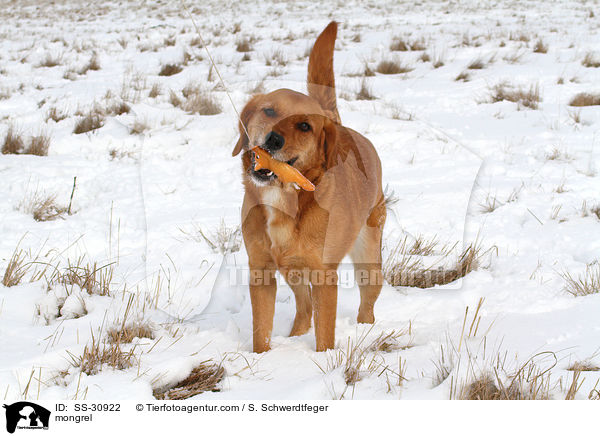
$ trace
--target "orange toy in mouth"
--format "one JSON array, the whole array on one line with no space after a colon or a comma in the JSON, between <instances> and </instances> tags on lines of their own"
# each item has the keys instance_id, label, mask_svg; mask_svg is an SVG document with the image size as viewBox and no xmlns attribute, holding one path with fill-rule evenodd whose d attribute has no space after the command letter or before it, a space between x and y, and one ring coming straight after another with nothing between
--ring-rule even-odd
<instances>
[{"instance_id":1,"label":"orange toy in mouth","mask_svg":"<svg viewBox=\"0 0 600 436\"><path fill-rule=\"evenodd\" d=\"M254 170L266 169L270 170L280 179L282 183L296 183L298 186L307 191L314 191L316 187L295 168L288 164L275 159L266 151L258 146L251 149L254 153Z\"/></svg>"}]
</instances>

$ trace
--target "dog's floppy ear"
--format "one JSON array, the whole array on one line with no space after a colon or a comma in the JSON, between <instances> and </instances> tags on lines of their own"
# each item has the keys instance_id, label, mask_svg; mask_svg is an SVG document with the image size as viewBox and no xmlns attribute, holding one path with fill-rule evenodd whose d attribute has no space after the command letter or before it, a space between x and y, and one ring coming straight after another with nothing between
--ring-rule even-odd
<instances>
[{"instance_id":1,"label":"dog's floppy ear","mask_svg":"<svg viewBox=\"0 0 600 436\"><path fill-rule=\"evenodd\" d=\"M325 168L328 169L340 164L345 163L349 156L352 155L354 163L361 172L367 177L366 169L359 149L351 135L349 135L346 129L341 127L338 134L337 123L325 116L324 121L323 130L321 136L321 144L324 151L324 158Z\"/></svg>"},{"instance_id":2,"label":"dog's floppy ear","mask_svg":"<svg viewBox=\"0 0 600 436\"><path fill-rule=\"evenodd\" d=\"M249 139L247 135L248 123L255 111L257 106L256 103L258 98L253 97L246 105L241 113L238 128L240 136L232 152L232 156L238 155L243 148L247 148L249 143Z\"/></svg>"},{"instance_id":3,"label":"dog's floppy ear","mask_svg":"<svg viewBox=\"0 0 600 436\"><path fill-rule=\"evenodd\" d=\"M332 166L336 164L336 160L335 155L337 155L337 132L335 123L331 119L327 117L323 117L323 121L324 121L320 139L320 144L322 148L324 155L324 159L326 168L330 168Z\"/></svg>"},{"instance_id":4,"label":"dog's floppy ear","mask_svg":"<svg viewBox=\"0 0 600 436\"><path fill-rule=\"evenodd\" d=\"M232 156L235 156L239 154L243 147L248 145L248 138L242 126L241 122L240 122L238 127L240 132L240 136L232 152Z\"/></svg>"}]
</instances>

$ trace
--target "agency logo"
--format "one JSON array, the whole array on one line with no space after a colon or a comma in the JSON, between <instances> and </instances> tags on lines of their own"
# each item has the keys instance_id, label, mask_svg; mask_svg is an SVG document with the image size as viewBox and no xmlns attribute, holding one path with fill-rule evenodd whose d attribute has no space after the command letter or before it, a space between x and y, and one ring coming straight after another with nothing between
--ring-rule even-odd
<instances>
[{"instance_id":1,"label":"agency logo","mask_svg":"<svg viewBox=\"0 0 600 436\"><path fill-rule=\"evenodd\" d=\"M9 433L14 433L16 429L48 429L51 412L43 407L31 402L22 401L7 405L2 405L6 410L6 428Z\"/></svg>"}]
</instances>

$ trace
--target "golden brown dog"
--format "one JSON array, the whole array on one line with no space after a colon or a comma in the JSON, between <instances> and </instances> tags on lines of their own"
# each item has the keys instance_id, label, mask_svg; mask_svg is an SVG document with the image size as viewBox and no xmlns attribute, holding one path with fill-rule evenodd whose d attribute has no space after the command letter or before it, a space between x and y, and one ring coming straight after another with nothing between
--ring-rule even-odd
<instances>
[{"instance_id":1,"label":"golden brown dog","mask_svg":"<svg viewBox=\"0 0 600 436\"><path fill-rule=\"evenodd\" d=\"M242 231L249 259L250 287L253 321L253 348L256 353L269 350L274 315L276 292L275 271L280 272L295 294L296 314L290 336L305 334L311 328L311 319L314 313L317 352L334 347L337 300L337 269L344 256L350 254L359 286L361 299L357 320L361 323L374 323L374 305L382 286L381 259L381 235L386 216L385 202L382 187L381 164L373 145L360 134L342 125L337 109L333 69L333 54L338 24L332 21L317 39L310 55L308 69L308 96L288 89L280 89L267 94L254 96L243 109L240 121L240 137L233 151L234 156L243 151L243 179L245 194L242 210ZM254 171L253 154L249 149L256 146L264 148L276 159L292 165L316 186L315 192L301 191L292 183L283 185L274 173L267 170Z\"/></svg>"}]
</instances>

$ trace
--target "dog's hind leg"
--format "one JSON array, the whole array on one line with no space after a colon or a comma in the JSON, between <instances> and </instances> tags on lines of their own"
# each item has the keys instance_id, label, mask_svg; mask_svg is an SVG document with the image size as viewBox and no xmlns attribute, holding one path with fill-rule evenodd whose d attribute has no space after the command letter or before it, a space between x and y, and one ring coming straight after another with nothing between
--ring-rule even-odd
<instances>
[{"instance_id":1,"label":"dog's hind leg","mask_svg":"<svg viewBox=\"0 0 600 436\"><path fill-rule=\"evenodd\" d=\"M360 305L357 318L358 323L374 323L375 319L374 314L374 305L380 293L383 282L383 275L381 267L381 245L383 224L385 220L385 206L375 208L368 220L361 230L350 253L354 266L355 279L360 289Z\"/></svg>"}]
</instances>

